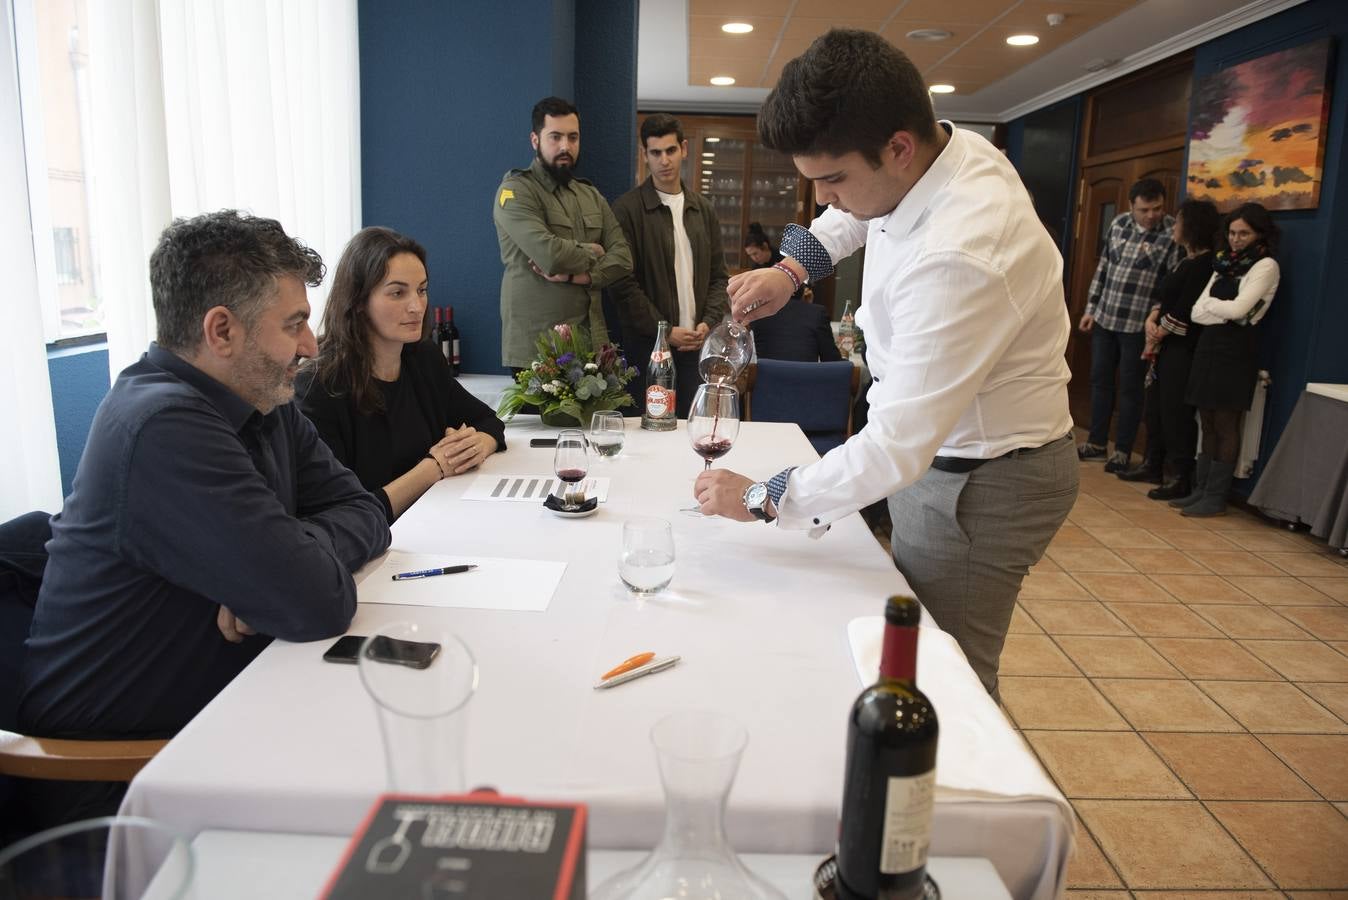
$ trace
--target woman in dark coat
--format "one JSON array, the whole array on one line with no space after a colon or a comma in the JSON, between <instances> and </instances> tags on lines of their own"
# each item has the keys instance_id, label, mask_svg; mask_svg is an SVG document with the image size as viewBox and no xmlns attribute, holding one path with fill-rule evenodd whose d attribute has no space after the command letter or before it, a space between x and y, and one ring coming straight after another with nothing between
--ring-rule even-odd
<instances>
[{"instance_id":1,"label":"woman in dark coat","mask_svg":"<svg viewBox=\"0 0 1348 900\"><path fill-rule=\"evenodd\" d=\"M490 408L459 386L440 350L429 341L428 284L424 250L417 242L386 228L370 227L354 236L343 252L323 314L318 355L303 368L297 382L296 400L333 452L384 505L390 524L438 480L470 471L494 452L505 449L504 426Z\"/></svg>"},{"instance_id":2,"label":"woman in dark coat","mask_svg":"<svg viewBox=\"0 0 1348 900\"><path fill-rule=\"evenodd\" d=\"M1185 401L1198 408L1203 430L1203 446L1195 464L1194 489L1186 498L1169 501L1187 516L1208 517L1226 514L1226 500L1240 447L1240 426L1243 413L1250 409L1258 376L1256 327L1268 310L1279 283L1280 271L1275 256L1279 232L1267 210L1260 204L1248 202L1227 216L1223 245L1214 259L1212 279L1191 310L1191 321L1204 326L1194 356Z\"/></svg>"}]
</instances>

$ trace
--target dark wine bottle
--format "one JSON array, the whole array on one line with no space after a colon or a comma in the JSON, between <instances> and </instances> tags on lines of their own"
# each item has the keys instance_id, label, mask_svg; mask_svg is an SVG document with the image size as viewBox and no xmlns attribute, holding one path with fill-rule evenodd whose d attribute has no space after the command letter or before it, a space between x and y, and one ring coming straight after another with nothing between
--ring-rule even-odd
<instances>
[{"instance_id":1,"label":"dark wine bottle","mask_svg":"<svg viewBox=\"0 0 1348 900\"><path fill-rule=\"evenodd\" d=\"M859 694L850 713L838 853L838 896L844 900L911 900L922 898L933 808L938 727L934 706L915 684L920 605L913 598L894 596L887 600L879 680Z\"/></svg>"},{"instance_id":2,"label":"dark wine bottle","mask_svg":"<svg viewBox=\"0 0 1348 900\"><path fill-rule=\"evenodd\" d=\"M446 331L449 348L448 356L453 374L457 377L461 372L460 341L460 333L454 322L454 312L452 306L447 306L446 311Z\"/></svg>"},{"instance_id":3,"label":"dark wine bottle","mask_svg":"<svg viewBox=\"0 0 1348 900\"><path fill-rule=\"evenodd\" d=\"M451 348L449 343L448 332L443 317L443 311L441 307L436 307L436 323L432 334L432 338L441 351L447 363L451 362Z\"/></svg>"}]
</instances>

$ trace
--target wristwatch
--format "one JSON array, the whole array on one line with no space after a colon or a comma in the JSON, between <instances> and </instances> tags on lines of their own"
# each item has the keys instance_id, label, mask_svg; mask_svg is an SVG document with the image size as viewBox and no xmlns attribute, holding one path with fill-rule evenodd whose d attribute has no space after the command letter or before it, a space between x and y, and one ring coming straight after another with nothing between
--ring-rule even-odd
<instances>
[{"instance_id":1,"label":"wristwatch","mask_svg":"<svg viewBox=\"0 0 1348 900\"><path fill-rule=\"evenodd\" d=\"M765 522L771 521L773 517L768 514L767 507L769 500L768 485L762 481L750 485L745 491L742 497L743 504L748 511L759 520Z\"/></svg>"}]
</instances>

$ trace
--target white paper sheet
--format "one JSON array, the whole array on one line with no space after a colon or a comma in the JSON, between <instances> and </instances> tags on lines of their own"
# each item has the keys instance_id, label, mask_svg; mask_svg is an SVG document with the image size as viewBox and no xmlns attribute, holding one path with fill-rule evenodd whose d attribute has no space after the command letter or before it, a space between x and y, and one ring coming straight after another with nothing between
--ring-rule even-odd
<instances>
[{"instance_id":1,"label":"white paper sheet","mask_svg":"<svg viewBox=\"0 0 1348 900\"><path fill-rule=\"evenodd\" d=\"M523 501L540 503L551 493L561 494L562 483L552 474L497 475L481 474L476 477L462 495L462 500L491 501ZM595 477L584 480L584 493L587 498L597 496L601 502L606 502L611 479L604 477Z\"/></svg>"},{"instance_id":2,"label":"white paper sheet","mask_svg":"<svg viewBox=\"0 0 1348 900\"><path fill-rule=\"evenodd\" d=\"M527 559L455 556L411 553L393 550L388 552L380 563L361 577L358 588L358 602L435 607L541 612L546 610L566 569L566 562ZM391 575L400 573L463 564L476 564L478 568L470 572L394 582Z\"/></svg>"}]
</instances>

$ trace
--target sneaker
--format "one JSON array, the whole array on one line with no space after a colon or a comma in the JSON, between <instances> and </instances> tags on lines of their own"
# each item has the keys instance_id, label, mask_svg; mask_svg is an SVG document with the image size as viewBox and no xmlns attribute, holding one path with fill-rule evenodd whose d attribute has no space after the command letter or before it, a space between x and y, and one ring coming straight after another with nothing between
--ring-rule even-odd
<instances>
[{"instance_id":1,"label":"sneaker","mask_svg":"<svg viewBox=\"0 0 1348 900\"><path fill-rule=\"evenodd\" d=\"M1103 469L1107 473L1121 473L1129 470L1130 454L1125 454L1121 452L1117 452L1110 456Z\"/></svg>"},{"instance_id":2,"label":"sneaker","mask_svg":"<svg viewBox=\"0 0 1348 900\"><path fill-rule=\"evenodd\" d=\"M1078 446L1078 456L1081 461L1098 461L1105 460L1108 455L1107 447L1093 444L1088 442Z\"/></svg>"}]
</instances>

